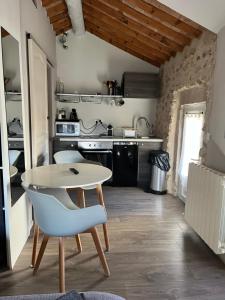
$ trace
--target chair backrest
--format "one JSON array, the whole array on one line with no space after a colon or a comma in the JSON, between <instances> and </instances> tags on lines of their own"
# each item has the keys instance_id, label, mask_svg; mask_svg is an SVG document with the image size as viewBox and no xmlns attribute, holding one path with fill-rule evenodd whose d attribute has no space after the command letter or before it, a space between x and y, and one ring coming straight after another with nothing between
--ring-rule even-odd
<instances>
[{"instance_id":1,"label":"chair backrest","mask_svg":"<svg viewBox=\"0 0 225 300\"><path fill-rule=\"evenodd\" d=\"M96 205L89 207L81 209L70 209L63 205L55 196L48 194L44 194L29 187L28 189L24 184L23 186L26 191L28 197L31 201L34 209L34 215L36 224L38 225L43 233L50 236L73 236L97 225L105 223L107 220L106 212L104 207L100 205Z\"/></svg>"},{"instance_id":2,"label":"chair backrest","mask_svg":"<svg viewBox=\"0 0 225 300\"><path fill-rule=\"evenodd\" d=\"M55 235L57 231L57 226L59 226L63 228L64 224L64 221L66 212L70 210L66 207L59 201L57 199L55 196L49 194L45 194L35 190L31 188L26 188L26 192L29 198L32 203L34 209L34 213L35 221L43 232L49 235Z\"/></svg>"},{"instance_id":3,"label":"chair backrest","mask_svg":"<svg viewBox=\"0 0 225 300\"><path fill-rule=\"evenodd\" d=\"M80 163L86 160L85 159L82 155L81 155L79 151L73 150L63 150L65 151L60 151L55 153L54 155L54 159L56 163L56 164L71 163Z\"/></svg>"},{"instance_id":4,"label":"chair backrest","mask_svg":"<svg viewBox=\"0 0 225 300\"><path fill-rule=\"evenodd\" d=\"M10 165L15 165L21 153L21 151L17 150L9 150L9 161Z\"/></svg>"}]
</instances>

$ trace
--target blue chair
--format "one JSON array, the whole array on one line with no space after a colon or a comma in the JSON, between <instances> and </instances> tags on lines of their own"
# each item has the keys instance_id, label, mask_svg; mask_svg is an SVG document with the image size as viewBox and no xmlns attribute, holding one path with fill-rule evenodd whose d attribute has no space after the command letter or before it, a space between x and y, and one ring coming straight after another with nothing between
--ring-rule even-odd
<instances>
[{"instance_id":1,"label":"blue chair","mask_svg":"<svg viewBox=\"0 0 225 300\"><path fill-rule=\"evenodd\" d=\"M56 164L71 163L83 163L100 164L97 162L92 161L86 159L81 155L79 151L75 150L63 150L65 151L60 151L55 153L54 155L54 159L56 163ZM99 204L105 207L104 199L103 195L102 186L100 185L91 185L80 189L76 189L77 193L77 197L79 202L79 206L82 207L86 207L84 190L88 190L95 189L96 191ZM103 224L103 230L105 243L106 247L106 251L109 251L109 240L108 235L107 224Z\"/></svg>"},{"instance_id":2,"label":"blue chair","mask_svg":"<svg viewBox=\"0 0 225 300\"><path fill-rule=\"evenodd\" d=\"M47 189L48 188L44 188L39 190L41 193L55 196L63 205L69 209L77 209L77 207L73 202L66 191L65 190L60 188L56 189L51 188ZM39 238L40 230L38 225L34 222L33 235L33 245L31 263L31 267L33 268L35 264L36 260L37 251L37 247ZM82 247L80 238L79 234L75 236L78 250L78 254L82 252ZM24 183L22 184L25 190L27 188Z\"/></svg>"},{"instance_id":3,"label":"blue chair","mask_svg":"<svg viewBox=\"0 0 225 300\"><path fill-rule=\"evenodd\" d=\"M59 237L59 288L60 292L65 292L65 268L64 245L64 237L77 235L81 233L91 233L93 239L106 276L110 276L110 272L108 266L97 232L96 225L106 223L107 219L105 208L100 205L80 209L74 204L69 208L65 205L68 205L68 193L62 189L60 193L61 198L57 199L54 195L47 194L30 188L25 188L28 197L32 203L34 211L35 222L44 234L44 235L37 259L34 266L34 274L38 271L46 246L50 237Z\"/></svg>"},{"instance_id":4,"label":"blue chair","mask_svg":"<svg viewBox=\"0 0 225 300\"><path fill-rule=\"evenodd\" d=\"M63 150L65 151L60 151L55 153L54 155L54 159L57 164L72 163L90 162L84 158L80 153L79 151L73 150Z\"/></svg>"},{"instance_id":5,"label":"blue chair","mask_svg":"<svg viewBox=\"0 0 225 300\"><path fill-rule=\"evenodd\" d=\"M16 163L18 160L21 153L21 151L17 150L11 150L10 148L9 153L9 164L12 165L16 165Z\"/></svg>"}]
</instances>

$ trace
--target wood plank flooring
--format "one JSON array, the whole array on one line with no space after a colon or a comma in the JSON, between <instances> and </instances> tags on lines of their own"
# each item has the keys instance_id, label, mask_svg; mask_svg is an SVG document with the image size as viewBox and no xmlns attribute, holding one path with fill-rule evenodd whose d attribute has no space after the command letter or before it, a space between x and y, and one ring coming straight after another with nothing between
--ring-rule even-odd
<instances>
[{"instance_id":1,"label":"wood plank flooring","mask_svg":"<svg viewBox=\"0 0 225 300\"><path fill-rule=\"evenodd\" d=\"M110 252L106 254L111 273L109 278L105 277L101 267L90 235L86 234L81 236L83 250L82 254L77 254L75 239L66 238L66 290L75 289L79 291L94 290L111 292L123 296L127 299L176 300L220 300L225 299L225 266L220 260L185 223L183 216L184 206L181 201L171 196L156 196L145 193L139 189L133 188L120 188L104 187L104 193L109 219ZM58 292L58 245L56 239L51 239L37 275L33 276L32 271L29 267L31 256L32 238L27 243L13 271L0 272L0 295L8 295L38 293ZM87 204L91 205L96 203L94 191L86 192ZM101 225L99 229L103 247L104 243Z\"/></svg>"}]
</instances>

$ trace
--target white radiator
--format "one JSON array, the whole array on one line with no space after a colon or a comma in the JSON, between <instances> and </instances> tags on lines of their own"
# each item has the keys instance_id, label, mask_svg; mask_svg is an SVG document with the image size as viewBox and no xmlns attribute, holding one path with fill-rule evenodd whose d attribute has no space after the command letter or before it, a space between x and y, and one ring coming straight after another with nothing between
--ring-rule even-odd
<instances>
[{"instance_id":1,"label":"white radiator","mask_svg":"<svg viewBox=\"0 0 225 300\"><path fill-rule=\"evenodd\" d=\"M220 173L204 166L191 163L189 169L188 183L187 196L187 200L185 208L185 218L188 223L198 234L214 252L214 253L219 254L225 253L225 174Z\"/></svg>"}]
</instances>

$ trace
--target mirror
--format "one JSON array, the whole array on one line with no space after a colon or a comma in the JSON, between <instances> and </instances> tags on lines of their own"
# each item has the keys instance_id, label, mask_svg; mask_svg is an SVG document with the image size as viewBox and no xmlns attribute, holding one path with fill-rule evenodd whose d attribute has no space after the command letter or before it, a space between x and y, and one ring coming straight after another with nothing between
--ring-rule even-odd
<instances>
[{"instance_id":1,"label":"mirror","mask_svg":"<svg viewBox=\"0 0 225 300\"><path fill-rule=\"evenodd\" d=\"M8 139L10 171L10 179L11 193L12 205L14 205L24 192L23 188L21 186L21 174L25 171L24 152L23 126L22 109L21 81L20 74L19 45L18 41L13 37L5 30L1 27L2 45L2 53L4 81L5 92L6 110L6 114L8 133Z\"/></svg>"}]
</instances>

